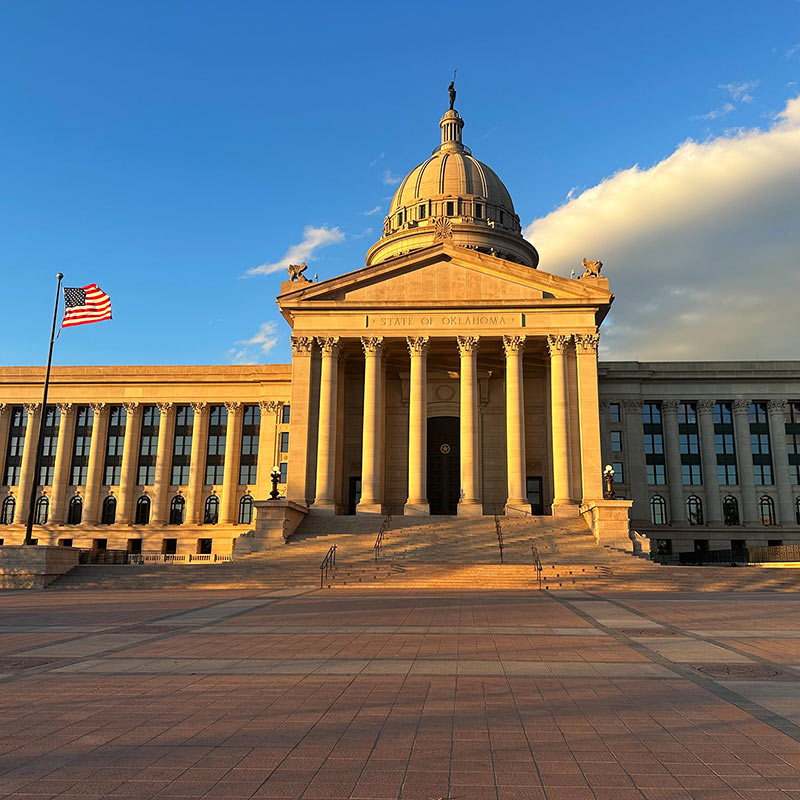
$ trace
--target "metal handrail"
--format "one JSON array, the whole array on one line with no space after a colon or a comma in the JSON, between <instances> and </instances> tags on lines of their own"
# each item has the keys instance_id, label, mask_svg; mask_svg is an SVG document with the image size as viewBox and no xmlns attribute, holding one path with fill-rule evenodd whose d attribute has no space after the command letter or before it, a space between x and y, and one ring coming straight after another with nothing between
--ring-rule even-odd
<instances>
[{"instance_id":1,"label":"metal handrail","mask_svg":"<svg viewBox=\"0 0 800 800\"><path fill-rule=\"evenodd\" d=\"M391 522L391 518L390 514L386 514L383 519L374 545L374 559L376 563L378 562L386 532L389 530Z\"/></svg>"},{"instance_id":2,"label":"metal handrail","mask_svg":"<svg viewBox=\"0 0 800 800\"><path fill-rule=\"evenodd\" d=\"M532 545L531 550L532 564L536 570L538 582L538 587L541 591L542 585L542 565L538 551L536 546Z\"/></svg>"},{"instance_id":3,"label":"metal handrail","mask_svg":"<svg viewBox=\"0 0 800 800\"><path fill-rule=\"evenodd\" d=\"M502 531L499 517L496 513L494 516L495 528L498 541L500 556L500 563L503 564L504 562L503 550L504 546Z\"/></svg>"},{"instance_id":4,"label":"metal handrail","mask_svg":"<svg viewBox=\"0 0 800 800\"><path fill-rule=\"evenodd\" d=\"M322 589L324 585L324 582L327 578L329 570L331 571L335 568L336 562L336 557L337 545L332 545L328 551L320 566L320 588Z\"/></svg>"}]
</instances>

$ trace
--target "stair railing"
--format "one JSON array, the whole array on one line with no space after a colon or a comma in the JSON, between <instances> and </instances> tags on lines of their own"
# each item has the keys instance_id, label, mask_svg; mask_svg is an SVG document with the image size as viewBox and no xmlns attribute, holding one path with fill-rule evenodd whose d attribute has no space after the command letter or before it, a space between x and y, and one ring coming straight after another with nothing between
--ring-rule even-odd
<instances>
[{"instance_id":1,"label":"stair railing","mask_svg":"<svg viewBox=\"0 0 800 800\"><path fill-rule=\"evenodd\" d=\"M538 587L541 591L542 585L542 565L537 547L534 545L531 546L531 553L532 563L536 571L538 583Z\"/></svg>"},{"instance_id":2,"label":"stair railing","mask_svg":"<svg viewBox=\"0 0 800 800\"><path fill-rule=\"evenodd\" d=\"M503 564L504 562L503 550L504 546L502 530L499 517L496 513L494 517L496 536L497 536L500 556L500 563Z\"/></svg>"},{"instance_id":3,"label":"stair railing","mask_svg":"<svg viewBox=\"0 0 800 800\"><path fill-rule=\"evenodd\" d=\"M328 573L334 569L336 564L336 557L337 545L332 545L329 549L319 568L320 570L320 588L324 588L324 583L328 576Z\"/></svg>"},{"instance_id":4,"label":"stair railing","mask_svg":"<svg viewBox=\"0 0 800 800\"><path fill-rule=\"evenodd\" d=\"M389 530L391 522L391 518L390 514L386 514L383 518L374 546L374 560L377 564L380 556L386 532Z\"/></svg>"}]
</instances>

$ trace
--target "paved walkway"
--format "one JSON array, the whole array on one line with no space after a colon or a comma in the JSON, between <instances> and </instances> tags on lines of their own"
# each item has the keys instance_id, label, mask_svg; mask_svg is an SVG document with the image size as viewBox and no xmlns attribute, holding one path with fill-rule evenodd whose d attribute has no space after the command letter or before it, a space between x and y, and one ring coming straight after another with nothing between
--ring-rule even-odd
<instances>
[{"instance_id":1,"label":"paved walkway","mask_svg":"<svg viewBox=\"0 0 800 800\"><path fill-rule=\"evenodd\" d=\"M268 592L21 592L0 594L0 798L263 798L335 800L484 800L657 800L800 799L800 595L634 593L329 592L291 590Z\"/></svg>"}]
</instances>

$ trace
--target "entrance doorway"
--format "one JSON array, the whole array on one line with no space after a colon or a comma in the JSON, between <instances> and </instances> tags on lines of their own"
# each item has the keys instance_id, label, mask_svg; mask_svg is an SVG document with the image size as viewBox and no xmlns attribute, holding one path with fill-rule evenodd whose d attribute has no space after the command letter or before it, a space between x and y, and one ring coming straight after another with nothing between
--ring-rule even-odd
<instances>
[{"instance_id":1,"label":"entrance doorway","mask_svg":"<svg viewBox=\"0 0 800 800\"><path fill-rule=\"evenodd\" d=\"M527 488L527 499L531 506L531 515L543 515L544 512L542 490L542 478L538 476L527 476L526 480Z\"/></svg>"},{"instance_id":2,"label":"entrance doorway","mask_svg":"<svg viewBox=\"0 0 800 800\"><path fill-rule=\"evenodd\" d=\"M458 417L432 417L427 420L427 493L431 515L456 515L460 492L460 434Z\"/></svg>"}]
</instances>

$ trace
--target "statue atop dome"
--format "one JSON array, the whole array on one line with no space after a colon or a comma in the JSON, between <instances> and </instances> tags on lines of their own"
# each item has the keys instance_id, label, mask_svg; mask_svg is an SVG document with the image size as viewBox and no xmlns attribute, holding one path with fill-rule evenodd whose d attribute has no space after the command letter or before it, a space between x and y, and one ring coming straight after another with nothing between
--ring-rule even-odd
<instances>
[{"instance_id":1,"label":"statue atop dome","mask_svg":"<svg viewBox=\"0 0 800 800\"><path fill-rule=\"evenodd\" d=\"M448 89L449 97L449 107L453 111L456 98L456 91L454 85L454 80L450 82Z\"/></svg>"}]
</instances>

